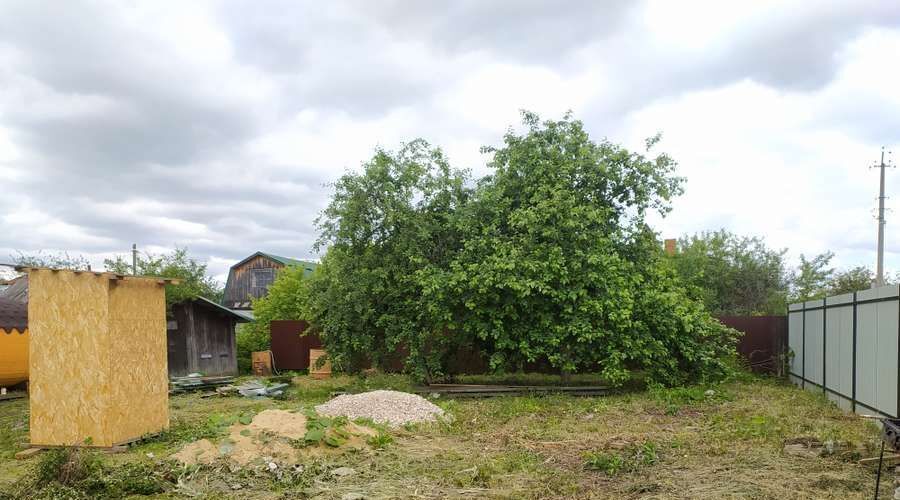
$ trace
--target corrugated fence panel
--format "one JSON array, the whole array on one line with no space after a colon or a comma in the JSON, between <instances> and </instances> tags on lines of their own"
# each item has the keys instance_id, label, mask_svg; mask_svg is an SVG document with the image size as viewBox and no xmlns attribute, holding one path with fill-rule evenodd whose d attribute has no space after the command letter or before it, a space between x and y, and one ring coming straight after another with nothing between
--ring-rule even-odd
<instances>
[{"instance_id":1,"label":"corrugated fence panel","mask_svg":"<svg viewBox=\"0 0 900 500\"><path fill-rule=\"evenodd\" d=\"M857 351L856 363L857 367L856 380L857 387L856 399L860 402L871 407L875 407L876 385L877 323L877 302L857 305Z\"/></svg>"},{"instance_id":2,"label":"corrugated fence panel","mask_svg":"<svg viewBox=\"0 0 900 500\"><path fill-rule=\"evenodd\" d=\"M878 324L877 331L875 358L876 362L875 395L875 408L879 411L893 415L897 415L897 379L898 367L897 363L898 351L898 302L894 301L877 303Z\"/></svg>"},{"instance_id":3,"label":"corrugated fence panel","mask_svg":"<svg viewBox=\"0 0 900 500\"><path fill-rule=\"evenodd\" d=\"M803 374L803 312L792 312L789 313L789 325L788 346L793 355L790 360L790 373L799 376Z\"/></svg>"},{"instance_id":4,"label":"corrugated fence panel","mask_svg":"<svg viewBox=\"0 0 900 500\"><path fill-rule=\"evenodd\" d=\"M827 388L846 396L852 396L853 358L853 306L848 306L829 308L827 312L826 333L826 344L825 363L826 367L825 378Z\"/></svg>"},{"instance_id":5,"label":"corrugated fence panel","mask_svg":"<svg viewBox=\"0 0 900 500\"><path fill-rule=\"evenodd\" d=\"M805 333L804 338L805 345L804 350L804 375L807 381L811 382L820 386L823 384L824 362L824 317L822 309L805 312L804 329Z\"/></svg>"}]
</instances>

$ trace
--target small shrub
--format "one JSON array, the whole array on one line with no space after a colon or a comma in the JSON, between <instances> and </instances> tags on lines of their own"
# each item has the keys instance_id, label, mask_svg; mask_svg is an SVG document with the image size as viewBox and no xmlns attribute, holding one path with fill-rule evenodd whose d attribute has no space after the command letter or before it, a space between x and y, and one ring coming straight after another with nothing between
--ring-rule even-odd
<instances>
[{"instance_id":1,"label":"small shrub","mask_svg":"<svg viewBox=\"0 0 900 500\"><path fill-rule=\"evenodd\" d=\"M612 477L622 472L633 472L643 467L657 463L658 459L657 445L649 441L642 444L629 446L619 452L599 451L586 452L584 464L586 469L601 471Z\"/></svg>"},{"instance_id":2,"label":"small shrub","mask_svg":"<svg viewBox=\"0 0 900 500\"><path fill-rule=\"evenodd\" d=\"M140 463L128 463L112 467L104 465L98 453L89 450L77 448L62 448L47 451L40 456L33 474L21 480L12 488L15 493L11 493L7 498L46 498L51 499L114 498L120 498L132 495L154 495L166 492L166 483L150 464Z\"/></svg>"},{"instance_id":3,"label":"small shrub","mask_svg":"<svg viewBox=\"0 0 900 500\"><path fill-rule=\"evenodd\" d=\"M367 444L372 447L376 449L383 449L393 442L393 438L391 435L384 432L379 432L376 436L372 436L367 439Z\"/></svg>"},{"instance_id":4,"label":"small shrub","mask_svg":"<svg viewBox=\"0 0 900 500\"><path fill-rule=\"evenodd\" d=\"M303 438L295 441L295 446L300 447L315 445L322 443L331 447L338 447L344 444L350 438L350 434L345 428L349 421L346 417L328 417L320 416L310 409L305 414L307 418L306 425L307 431Z\"/></svg>"},{"instance_id":5,"label":"small shrub","mask_svg":"<svg viewBox=\"0 0 900 500\"><path fill-rule=\"evenodd\" d=\"M42 485L55 482L65 486L72 486L99 472L101 467L99 460L96 454L87 450L76 448L49 449L40 456L37 467L37 482Z\"/></svg>"}]
</instances>

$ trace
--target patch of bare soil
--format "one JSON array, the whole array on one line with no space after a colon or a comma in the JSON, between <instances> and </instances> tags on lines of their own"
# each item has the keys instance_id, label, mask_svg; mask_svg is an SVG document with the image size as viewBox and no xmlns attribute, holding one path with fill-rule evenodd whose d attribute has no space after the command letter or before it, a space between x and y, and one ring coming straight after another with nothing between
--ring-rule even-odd
<instances>
[{"instance_id":1,"label":"patch of bare soil","mask_svg":"<svg viewBox=\"0 0 900 500\"><path fill-rule=\"evenodd\" d=\"M242 466L259 460L282 465L293 465L301 462L305 458L343 452L352 449L361 450L367 448L366 439L377 434L375 430L349 422L341 426L340 430L330 429L324 431L326 435L337 432L341 434L339 441L331 440L331 444L321 441L306 443L304 439L308 432L307 419L305 415L282 410L265 410L255 416L249 425L235 424L230 427L228 437L217 443L204 439L189 444L171 457L186 465L210 464L223 458Z\"/></svg>"}]
</instances>

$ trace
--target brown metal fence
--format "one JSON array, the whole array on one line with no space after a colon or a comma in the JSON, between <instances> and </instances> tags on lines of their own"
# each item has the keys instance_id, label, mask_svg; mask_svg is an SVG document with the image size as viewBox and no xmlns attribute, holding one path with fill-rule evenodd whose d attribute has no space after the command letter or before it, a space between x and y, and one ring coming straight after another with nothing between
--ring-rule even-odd
<instances>
[{"instance_id":1,"label":"brown metal fence","mask_svg":"<svg viewBox=\"0 0 900 500\"><path fill-rule=\"evenodd\" d=\"M318 336L311 334L301 336L308 326L308 322L302 321L277 320L271 322L270 330L271 334L271 349L274 360L274 367L279 370L303 370L309 368L309 348L321 348L322 344Z\"/></svg>"},{"instance_id":2,"label":"brown metal fence","mask_svg":"<svg viewBox=\"0 0 900 500\"><path fill-rule=\"evenodd\" d=\"M720 316L718 320L727 326L744 333L740 339L737 348L738 352L749 364L754 372L780 374L780 357L786 351L787 337L787 316Z\"/></svg>"},{"instance_id":3,"label":"brown metal fence","mask_svg":"<svg viewBox=\"0 0 900 500\"><path fill-rule=\"evenodd\" d=\"M787 316L718 316L720 322L743 333L737 348L738 352L755 372L779 374L779 358L787 350ZM299 335L309 326L305 321L271 321L271 348L274 358L275 368L279 370L303 370L309 368L309 348L319 348L323 345L316 334ZM487 369L486 359L475 349L470 349L465 352L461 352L453 359L449 368L451 373L484 373ZM559 373L546 363L533 363L526 367L528 371L548 373ZM398 359L396 363L391 363L391 371L400 371L403 363Z\"/></svg>"}]
</instances>

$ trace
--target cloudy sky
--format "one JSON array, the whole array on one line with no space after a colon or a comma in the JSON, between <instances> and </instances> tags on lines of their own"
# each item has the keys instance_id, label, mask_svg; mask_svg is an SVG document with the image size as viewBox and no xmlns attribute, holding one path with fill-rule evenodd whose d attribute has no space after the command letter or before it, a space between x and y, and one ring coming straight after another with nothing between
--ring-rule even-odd
<instances>
[{"instance_id":1,"label":"cloudy sky","mask_svg":"<svg viewBox=\"0 0 900 500\"><path fill-rule=\"evenodd\" d=\"M213 274L222 276L233 262L257 250L301 258L313 257L314 219L329 198L328 182L364 161L378 145L390 148L419 136L445 148L454 166L486 173L479 146L497 143L523 107L555 118L572 109L594 135L639 148L644 138L662 131L661 148L676 158L688 183L671 216L654 222L663 237L723 227L742 234L765 236L772 246L789 248L791 257L833 250L838 265L874 264L876 171L868 169L884 146L900 151L900 2L886 0L721 2L619 1L461 1L241 2L49 2L4 0L0 5L0 263L17 250L80 253L96 263L137 243L142 250L161 251L180 245L207 261ZM888 171L888 207L887 267L900 270L900 170Z\"/></svg>"}]
</instances>

